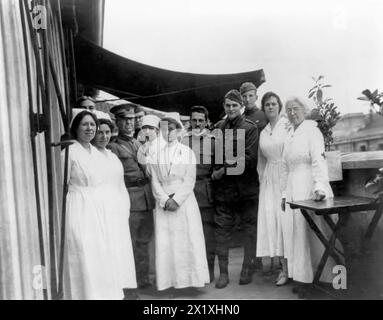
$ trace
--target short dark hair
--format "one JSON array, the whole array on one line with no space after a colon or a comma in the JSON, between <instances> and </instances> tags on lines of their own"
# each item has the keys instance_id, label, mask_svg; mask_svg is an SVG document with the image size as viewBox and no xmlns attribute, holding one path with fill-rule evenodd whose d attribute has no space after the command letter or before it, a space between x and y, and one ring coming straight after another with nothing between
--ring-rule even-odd
<instances>
[{"instance_id":1,"label":"short dark hair","mask_svg":"<svg viewBox=\"0 0 383 320\"><path fill-rule=\"evenodd\" d=\"M206 107L202 106L192 106L190 109L190 120L193 112L202 113L205 115L205 120L207 121L209 117L209 113Z\"/></svg>"},{"instance_id":2,"label":"short dark hair","mask_svg":"<svg viewBox=\"0 0 383 320\"><path fill-rule=\"evenodd\" d=\"M77 114L73 120L70 129L70 133L72 137L72 138L77 139L77 130L83 118L88 115L92 117L95 122L97 129L98 127L98 121L96 115L90 111L84 110Z\"/></svg>"},{"instance_id":3,"label":"short dark hair","mask_svg":"<svg viewBox=\"0 0 383 320\"><path fill-rule=\"evenodd\" d=\"M76 108L82 108L81 105L81 103L88 100L94 103L95 103L95 101L92 97L86 96L81 96L81 97L77 99L76 104Z\"/></svg>"},{"instance_id":4,"label":"short dark hair","mask_svg":"<svg viewBox=\"0 0 383 320\"><path fill-rule=\"evenodd\" d=\"M279 108L279 113L281 112L283 105L280 98L276 93L269 91L264 94L261 101L261 108L263 112L265 111L264 106L266 102L269 98L274 97L278 100L277 101Z\"/></svg>"},{"instance_id":5,"label":"short dark hair","mask_svg":"<svg viewBox=\"0 0 383 320\"><path fill-rule=\"evenodd\" d=\"M98 127L99 127L103 124L104 124L108 125L112 133L114 129L114 124L110 120L102 118L103 119L98 119Z\"/></svg>"}]
</instances>

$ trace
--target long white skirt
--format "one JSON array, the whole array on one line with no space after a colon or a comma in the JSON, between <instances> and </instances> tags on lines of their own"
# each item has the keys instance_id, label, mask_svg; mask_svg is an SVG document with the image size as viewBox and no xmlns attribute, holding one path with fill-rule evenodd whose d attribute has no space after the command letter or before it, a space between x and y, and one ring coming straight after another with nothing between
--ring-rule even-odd
<instances>
[{"instance_id":1,"label":"long white skirt","mask_svg":"<svg viewBox=\"0 0 383 320\"><path fill-rule=\"evenodd\" d=\"M257 257L267 257L282 256L288 259L288 253L291 252L291 241L288 239L292 232L292 225L293 221L291 215L286 213L281 210L281 171L282 173L281 162L267 162L262 180L260 186L258 216L257 239Z\"/></svg>"},{"instance_id":2,"label":"long white skirt","mask_svg":"<svg viewBox=\"0 0 383 320\"><path fill-rule=\"evenodd\" d=\"M154 212L155 232L155 255L156 277L158 291L172 287L176 288L195 287L204 287L206 283L209 283L209 274L206 255L205 243L201 218L197 202L193 192L175 212L165 211L157 204ZM172 185L166 190L168 194L174 193L177 189L177 185Z\"/></svg>"},{"instance_id":3,"label":"long white skirt","mask_svg":"<svg viewBox=\"0 0 383 320\"><path fill-rule=\"evenodd\" d=\"M136 288L136 283L134 261L129 228L129 210L123 197L116 197L110 198L105 192L105 188L74 187L68 192L67 201L66 236L64 256L64 299L94 300L99 299L123 299L123 288ZM115 194L114 190L110 189L111 193Z\"/></svg>"}]
</instances>

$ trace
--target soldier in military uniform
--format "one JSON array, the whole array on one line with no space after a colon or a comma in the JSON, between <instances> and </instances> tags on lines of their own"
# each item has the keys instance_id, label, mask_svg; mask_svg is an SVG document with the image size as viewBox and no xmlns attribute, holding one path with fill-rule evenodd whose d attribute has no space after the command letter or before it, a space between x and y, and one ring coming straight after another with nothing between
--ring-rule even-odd
<instances>
[{"instance_id":1,"label":"soldier in military uniform","mask_svg":"<svg viewBox=\"0 0 383 320\"><path fill-rule=\"evenodd\" d=\"M137 158L137 153L141 144L133 137L135 130L135 104L123 104L114 107L109 111L115 115L119 133L115 142L109 144L108 148L118 156L122 163L124 168L124 180L130 196L131 207L130 212L130 228L134 254L138 287L143 288L151 285L149 279L149 256L148 245L153 235L153 210L155 202L153 197L149 178L147 177L144 165L140 164Z\"/></svg>"},{"instance_id":2,"label":"soldier in military uniform","mask_svg":"<svg viewBox=\"0 0 383 320\"><path fill-rule=\"evenodd\" d=\"M240 87L240 92L245 108L244 114L246 118L256 124L258 128L258 135L262 130L267 125L268 121L263 111L256 106L256 102L258 97L257 94L257 88L253 83L249 82L244 82Z\"/></svg>"},{"instance_id":3,"label":"soldier in military uniform","mask_svg":"<svg viewBox=\"0 0 383 320\"><path fill-rule=\"evenodd\" d=\"M224 149L223 156L223 164L216 164L212 176L215 191L216 211L215 221L216 225L216 237L217 245L216 250L219 262L220 276L215 288L225 288L229 282L228 271L228 261L229 245L234 228L235 222L238 216L244 233L244 257L239 284L247 284L251 282L253 273L252 262L255 258L258 197L259 184L256 166L257 162L258 128L254 123L246 119L241 112L242 106L242 99L240 93L236 90L231 90L224 96L224 108L227 118L218 124L218 129L223 132L220 138L217 134L216 142L217 146ZM234 136L225 135L225 129L231 129Z\"/></svg>"},{"instance_id":4,"label":"soldier in military uniform","mask_svg":"<svg viewBox=\"0 0 383 320\"><path fill-rule=\"evenodd\" d=\"M240 92L245 109L244 112L245 118L251 121L257 125L259 135L268 123L268 119L265 115L264 111L257 107L256 102L258 98L257 93L257 87L251 82L244 82L240 87ZM252 263L252 269L260 268L262 265L261 258L256 258ZM268 270L264 267L264 271Z\"/></svg>"},{"instance_id":5,"label":"soldier in military uniform","mask_svg":"<svg viewBox=\"0 0 383 320\"><path fill-rule=\"evenodd\" d=\"M214 136L207 130L208 118L208 110L202 106L195 106L190 109L190 115L191 129L183 138L182 143L190 147L194 151L197 161L196 185L195 183L194 191L200 210L203 226L210 279L211 283L214 279L215 245L215 220L214 222L215 210L214 201L212 192L211 177L214 161Z\"/></svg>"}]
</instances>

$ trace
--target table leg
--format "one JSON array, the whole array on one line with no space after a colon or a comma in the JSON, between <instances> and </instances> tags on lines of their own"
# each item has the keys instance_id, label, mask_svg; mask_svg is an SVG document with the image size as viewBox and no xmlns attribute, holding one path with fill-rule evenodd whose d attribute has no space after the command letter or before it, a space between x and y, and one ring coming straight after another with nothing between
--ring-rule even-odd
<instances>
[{"instance_id":1,"label":"table leg","mask_svg":"<svg viewBox=\"0 0 383 320\"><path fill-rule=\"evenodd\" d=\"M319 288L327 294L334 297L332 294L323 289L318 286L319 281L326 263L329 257L332 256L337 264L344 264L338 254L335 253L335 246L338 233L340 229L344 222L344 216L340 215L337 223L335 224L328 216L324 216L324 218L329 225L333 232L330 238L329 242L322 233L306 210L301 209L301 211L309 225L321 241L325 248L325 252L323 254L314 276L312 284L308 286L305 292L301 294L301 298L307 298L310 294L311 290L315 287ZM330 223L328 219L332 221Z\"/></svg>"},{"instance_id":2,"label":"table leg","mask_svg":"<svg viewBox=\"0 0 383 320\"><path fill-rule=\"evenodd\" d=\"M306 210L302 209L300 209L302 213L310 227L318 237L326 249L329 245L329 242L315 223L308 212ZM339 257L333 252L331 252L331 256L333 257L335 261L339 261ZM330 224L330 228L334 231L334 229L333 229ZM335 249L337 251L338 251L336 247ZM338 224L340 221L339 219Z\"/></svg>"},{"instance_id":3,"label":"table leg","mask_svg":"<svg viewBox=\"0 0 383 320\"><path fill-rule=\"evenodd\" d=\"M382 215L383 211L383 201L381 200L379 201L381 201L377 209L376 210L371 222L366 233L365 238L371 238L376 227Z\"/></svg>"},{"instance_id":4,"label":"table leg","mask_svg":"<svg viewBox=\"0 0 383 320\"><path fill-rule=\"evenodd\" d=\"M324 254L323 254L314 277L313 283L318 283L326 263L330 255L334 257L335 262L339 265L343 265L343 263L339 256L336 254L332 255L333 251L334 253L335 245L338 233L343 222L343 217L344 216L340 215L339 219L335 226L334 227L333 232L330 238L329 244L326 248ZM327 215L325 218L330 219Z\"/></svg>"},{"instance_id":5,"label":"table leg","mask_svg":"<svg viewBox=\"0 0 383 320\"><path fill-rule=\"evenodd\" d=\"M345 224L346 220L346 216L342 214L341 213L338 217L338 221L336 225L329 215L324 215L323 217L324 219L329 226L332 230L334 232L339 228L343 227ZM334 249L337 254L337 256L345 257L345 254L339 249L335 245ZM341 263L343 262L338 259L334 258L337 264L343 264Z\"/></svg>"}]
</instances>

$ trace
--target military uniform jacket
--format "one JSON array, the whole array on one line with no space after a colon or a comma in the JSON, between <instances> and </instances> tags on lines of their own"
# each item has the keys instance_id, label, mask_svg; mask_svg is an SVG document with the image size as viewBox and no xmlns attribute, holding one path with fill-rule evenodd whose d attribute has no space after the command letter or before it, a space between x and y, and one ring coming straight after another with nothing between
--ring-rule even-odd
<instances>
[{"instance_id":1,"label":"military uniform jacket","mask_svg":"<svg viewBox=\"0 0 383 320\"><path fill-rule=\"evenodd\" d=\"M213 182L215 198L218 201L240 201L246 199L254 199L258 198L259 186L257 167L258 137L259 138L257 126L243 115L241 115L231 121L226 119L218 124L217 129L222 130L222 137L216 137L217 148L223 148L223 164L215 164L215 170L225 167L225 174L222 179ZM231 166L226 163L229 151L225 149L225 140L229 139L229 137L225 137L225 129L233 129L232 148L234 155L244 158L244 170L241 174L231 175L227 174L227 168ZM244 155L236 154L237 152L238 141L240 137L237 133L237 129L245 129L245 146Z\"/></svg>"},{"instance_id":2,"label":"military uniform jacket","mask_svg":"<svg viewBox=\"0 0 383 320\"><path fill-rule=\"evenodd\" d=\"M244 114L246 119L250 120L251 121L258 126L258 135L264 129L268 122L268 121L263 111L260 109L256 107L251 110L245 110Z\"/></svg>"},{"instance_id":3,"label":"military uniform jacket","mask_svg":"<svg viewBox=\"0 0 383 320\"><path fill-rule=\"evenodd\" d=\"M196 157L197 164L196 167L196 181L194 189L194 193L200 208L208 208L213 207L214 201L211 176L213 170L214 160L214 136L207 131L199 136L194 135L190 132L183 138L182 143L192 149Z\"/></svg>"},{"instance_id":4,"label":"military uniform jacket","mask_svg":"<svg viewBox=\"0 0 383 320\"><path fill-rule=\"evenodd\" d=\"M147 176L144 166L139 163L137 159L137 154L138 150L141 145L137 140L131 137L126 137L118 136L115 142L111 143L107 146L113 153L115 153L122 163L124 170L124 180L129 193L131 205L131 211L146 211L154 209L155 204L149 180Z\"/></svg>"}]
</instances>

